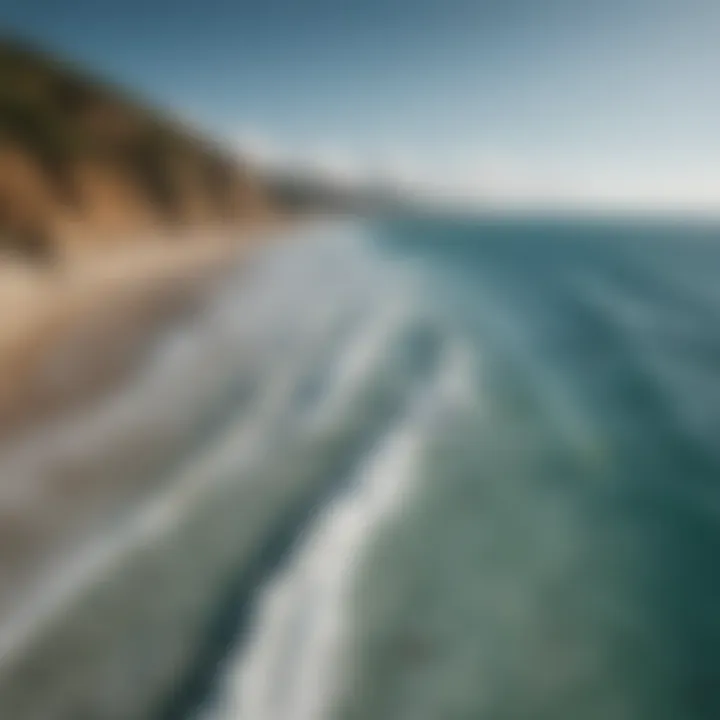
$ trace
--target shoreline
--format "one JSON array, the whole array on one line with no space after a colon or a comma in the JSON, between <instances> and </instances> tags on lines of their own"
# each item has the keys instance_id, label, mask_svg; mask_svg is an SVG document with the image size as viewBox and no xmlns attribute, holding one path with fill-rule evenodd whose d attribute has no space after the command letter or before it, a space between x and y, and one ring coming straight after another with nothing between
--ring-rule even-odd
<instances>
[{"instance_id":1,"label":"shoreline","mask_svg":"<svg viewBox=\"0 0 720 720\"><path fill-rule=\"evenodd\" d=\"M85 640L74 622L65 622L63 607L86 606L84 597L116 582L119 599L126 590L121 569L118 578L89 577L94 562L125 563L141 566L155 561L148 545L124 538L145 523L151 536L165 525L155 526L155 507L163 507L164 498L194 494L189 481L177 487L172 475L197 452L202 453L206 428L224 423L224 399L235 390L232 365L206 376L201 363L174 372L162 346L187 324L201 325L223 290L243 272L248 254L272 246L284 228L275 226L243 230L194 231L174 247L168 248L167 238L110 254L84 255L50 272L22 267L0 266L0 371L3 381L0 452L0 680L5 695L0 716L12 709L13 717L27 717L19 707L33 702L34 684L20 679L27 665L47 663L50 685L64 677L52 648L57 636L67 632L67 649ZM97 659L98 669L121 662L122 651ZM124 641L114 636L114 647L122 648ZM146 408L133 407L141 396ZM127 627L127 643L136 641ZM14 287L2 280L14 277Z\"/></svg>"},{"instance_id":2,"label":"shoreline","mask_svg":"<svg viewBox=\"0 0 720 720\"><path fill-rule=\"evenodd\" d=\"M212 289L240 263L245 254L274 241L281 228L280 223L256 228L195 230L172 236L157 235L155 239L134 243L102 252L87 252L68 258L52 268L39 268L15 261L0 261L0 447L48 422L56 421L115 388L138 367L160 333L177 321L192 314L212 293Z\"/></svg>"},{"instance_id":3,"label":"shoreline","mask_svg":"<svg viewBox=\"0 0 720 720\"><path fill-rule=\"evenodd\" d=\"M49 715L70 719L84 713L111 718L180 717L202 687L195 654L210 652L208 633L221 618L223 600L244 599L297 531L335 473L341 439L356 426L328 431L331 452L299 473L300 447L285 447L268 469L248 467L247 482L235 482L240 447L234 414L247 388L236 376L236 360L218 363L206 377L204 355L174 373L143 364L133 398L142 397L145 405L127 416L120 412L108 425L92 406L76 415L83 423L60 444L48 443L41 459L22 442L10 448L25 467L1 467L0 526L7 552L0 559L0 712L21 720ZM262 250L264 239L247 236L247 242L221 241L211 250L204 250L201 264L191 251L151 269L148 261L121 273L113 282L94 280L79 306L85 314L106 318L105 309L87 304L97 297L96 281L112 307L122 306L128 296L109 289L152 289L158 278L177 278L193 299L207 294L208 302L190 322L204 327L205 308L211 310L224 276L231 280L243 271L243 253ZM30 437L41 444L48 425L37 427ZM187 315L187 305L172 305L172 311ZM159 319L151 313L147 327L158 328ZM242 362L254 363L253 357L240 349ZM88 278L87 271L76 268L79 277Z\"/></svg>"}]
</instances>

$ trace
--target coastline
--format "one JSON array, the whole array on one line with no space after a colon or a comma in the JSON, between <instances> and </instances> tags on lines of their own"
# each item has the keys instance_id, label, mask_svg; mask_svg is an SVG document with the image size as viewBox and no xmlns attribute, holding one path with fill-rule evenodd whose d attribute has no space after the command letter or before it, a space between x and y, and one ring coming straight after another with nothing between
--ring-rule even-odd
<instances>
[{"instance_id":1,"label":"coastline","mask_svg":"<svg viewBox=\"0 0 720 720\"><path fill-rule=\"evenodd\" d=\"M200 320L229 280L236 279L249 255L278 240L282 223L255 228L198 230L176 237L159 239L101 254L85 254L49 271L7 264L0 271L0 374L3 381L0 411L0 683L3 688L0 714L32 718L35 699L47 709L64 677L61 666L73 667L72 648L86 640L74 621L66 621L63 606L74 618L102 589L115 585L132 618L134 604L123 593L145 589L118 567L118 578L94 578L88 568L94 563L111 562L142 566L158 561L140 536L137 543L125 537L126 528L145 523L149 534L156 533L153 507L166 498L188 494L193 483L172 483L172 468L192 453L198 432L218 421L218 405L233 387L232 368L208 380L199 372L162 383L151 361L158 344L197 315ZM102 622L119 622L111 642L91 646L98 672L125 672L122 648L136 641L118 612L105 618L101 607ZM123 412L126 389L140 382L139 392L152 397L144 411ZM37 698L35 680L22 679L28 664L47 667L46 697ZM236 559L229 546L219 567L215 551L206 555L209 566L219 573ZM53 650L59 632L69 656L61 663ZM103 425L105 416L119 411L123 417L116 427ZM143 698L153 696L154 682L150 679ZM143 594L136 602L145 609L147 598ZM179 505L177 522L186 515ZM159 672L167 671L168 663L160 663ZM189 642L179 627L173 631ZM164 572L164 558L156 572ZM177 592L191 592L178 584Z\"/></svg>"},{"instance_id":2,"label":"coastline","mask_svg":"<svg viewBox=\"0 0 720 720\"><path fill-rule=\"evenodd\" d=\"M114 388L136 368L153 345L158 333L200 306L220 280L238 266L245 254L273 240L282 224L265 223L257 228L233 229L211 228L134 242L103 251L87 252L64 259L56 268L40 268L6 259L0 262L0 446L44 423L59 419Z\"/></svg>"},{"instance_id":3,"label":"coastline","mask_svg":"<svg viewBox=\"0 0 720 720\"><path fill-rule=\"evenodd\" d=\"M149 372L146 362L127 385L137 384L133 398L144 397L144 406L102 427L105 401L66 415L71 407L119 385L123 397L125 384L116 375L101 388L77 386L77 393L51 415L41 413L0 456L0 524L5 552L0 559L0 713L21 720L42 717L166 718L180 717L195 697L182 695L196 682L196 653L206 651L208 631L218 619L224 599L243 598L273 566L274 558L300 529L317 500L337 477L342 449L357 425L328 429L327 450L306 466L299 445L280 449L271 466L237 482L238 425L221 414L237 410L238 383L235 362L219 363L208 377L196 372L204 367L201 359L177 373ZM107 322L116 312L130 322L142 317L142 327L128 343L133 359L174 319L193 318L192 325L205 327L204 297L210 309L224 282L243 272L246 255L276 240L274 228L257 233L218 237L201 250L196 244L170 258L147 250L111 264L107 258L70 269L60 284L69 293L54 316L48 299L62 297L58 288L46 289L37 317L62 317L54 335L42 335L35 352L61 347L69 332L88 323L105 339L118 327ZM51 433L58 427L72 431L56 444ZM81 349L88 350L99 337L90 333ZM132 363L121 368L121 374L130 372ZM253 362L251 347L246 358L242 362ZM102 353L92 363L105 361Z\"/></svg>"}]
</instances>

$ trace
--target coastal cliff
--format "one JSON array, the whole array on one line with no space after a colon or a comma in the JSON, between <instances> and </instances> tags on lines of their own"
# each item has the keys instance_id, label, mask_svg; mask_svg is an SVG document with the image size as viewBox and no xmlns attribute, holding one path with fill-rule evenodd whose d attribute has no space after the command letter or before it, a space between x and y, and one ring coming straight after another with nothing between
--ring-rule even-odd
<instances>
[{"instance_id":1,"label":"coastal cliff","mask_svg":"<svg viewBox=\"0 0 720 720\"><path fill-rule=\"evenodd\" d=\"M126 92L87 75L73 66L11 40L0 39L0 249L45 261L66 250L119 242L148 231L260 222L280 211L260 175L218 144L187 128L176 120L144 105Z\"/></svg>"},{"instance_id":2,"label":"coastal cliff","mask_svg":"<svg viewBox=\"0 0 720 720\"><path fill-rule=\"evenodd\" d=\"M78 403L110 389L151 350L158 334L214 289L220 275L231 271L250 247L263 244L287 218L297 215L260 171L224 146L136 99L131 93L95 78L75 66L13 40L0 38L0 442L12 431L68 411Z\"/></svg>"}]
</instances>

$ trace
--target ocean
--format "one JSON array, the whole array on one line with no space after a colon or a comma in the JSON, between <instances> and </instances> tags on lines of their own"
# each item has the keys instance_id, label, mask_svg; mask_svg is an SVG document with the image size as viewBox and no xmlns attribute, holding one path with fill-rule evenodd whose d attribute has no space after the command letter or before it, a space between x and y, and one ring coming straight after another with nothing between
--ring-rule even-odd
<instances>
[{"instance_id":1,"label":"ocean","mask_svg":"<svg viewBox=\"0 0 720 720\"><path fill-rule=\"evenodd\" d=\"M154 500L94 547L81 572L103 580L51 635L52 658L90 624L83 652L70 651L61 665L75 680L58 680L54 701L88 686L121 717L140 717L132 703L164 686L173 688L154 715L159 720L717 720L720 710L720 226L698 222L595 219L398 217L309 225L256 254L207 308L162 343L145 380L91 431L150 417L156 426L183 421L192 433ZM37 696L38 666L50 678L55 671L30 663L21 700ZM211 422L191 423L201 401L214 407Z\"/></svg>"},{"instance_id":2,"label":"ocean","mask_svg":"<svg viewBox=\"0 0 720 720\"><path fill-rule=\"evenodd\" d=\"M392 218L305 231L303 241L276 248L257 264L254 286L242 290L269 354L250 413L264 406L272 416L254 461L279 466L272 473L328 473L316 502L244 599L242 631L230 621L190 715L205 720L427 720L720 718L720 283L720 228L701 223L525 218Z\"/></svg>"}]
</instances>

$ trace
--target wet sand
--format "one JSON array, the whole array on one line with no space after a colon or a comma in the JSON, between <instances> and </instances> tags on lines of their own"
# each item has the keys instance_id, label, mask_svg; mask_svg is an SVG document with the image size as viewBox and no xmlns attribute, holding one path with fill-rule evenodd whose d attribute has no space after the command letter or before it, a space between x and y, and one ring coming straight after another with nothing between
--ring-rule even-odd
<instances>
[{"instance_id":1,"label":"wet sand","mask_svg":"<svg viewBox=\"0 0 720 720\"><path fill-rule=\"evenodd\" d=\"M258 244L218 237L201 248L188 246L173 256L160 248L65 268L63 277L30 278L23 292L35 302L16 326L13 346L9 322L5 327L5 362L26 342L27 357L37 362L70 351L73 373L62 402L15 407L27 413L8 428L0 447L0 716L26 720L74 720L79 717L125 718L155 717L154 706L166 704L182 674L186 672L215 612L217 589L226 586L263 545L281 515L301 500L307 489L289 476L280 494L273 483L228 484L212 453L207 463L203 449L209 429L222 422L237 386L233 362L217 362L207 374L207 351L174 369L169 350L187 327L212 331L213 311L225 292L251 267L246 254ZM29 393L35 375L20 363L17 368ZM235 454L237 441L232 433L219 441ZM240 522L238 508L252 508ZM21 282L17 282L14 298L21 298Z\"/></svg>"},{"instance_id":2,"label":"wet sand","mask_svg":"<svg viewBox=\"0 0 720 720\"><path fill-rule=\"evenodd\" d=\"M0 442L68 412L109 389L138 365L163 327L197 309L220 278L236 265L240 258L259 238L216 232L199 241L191 236L150 242L70 259L54 268L32 268L17 262L0 261Z\"/></svg>"},{"instance_id":3,"label":"wet sand","mask_svg":"<svg viewBox=\"0 0 720 720\"><path fill-rule=\"evenodd\" d=\"M0 628L61 559L72 555L91 538L157 490L164 478L158 470L171 462L201 425L212 420L222 388L205 383L199 368L190 379L164 385L148 369L157 347L177 329L203 311L223 287L223 280L235 278L247 253L274 235L241 236L215 233L195 243L191 237L169 248L166 242L148 243L112 254L87 256L46 271L6 263L0 271ZM143 415L135 411L125 389L140 382L146 397L158 397Z\"/></svg>"}]
</instances>

